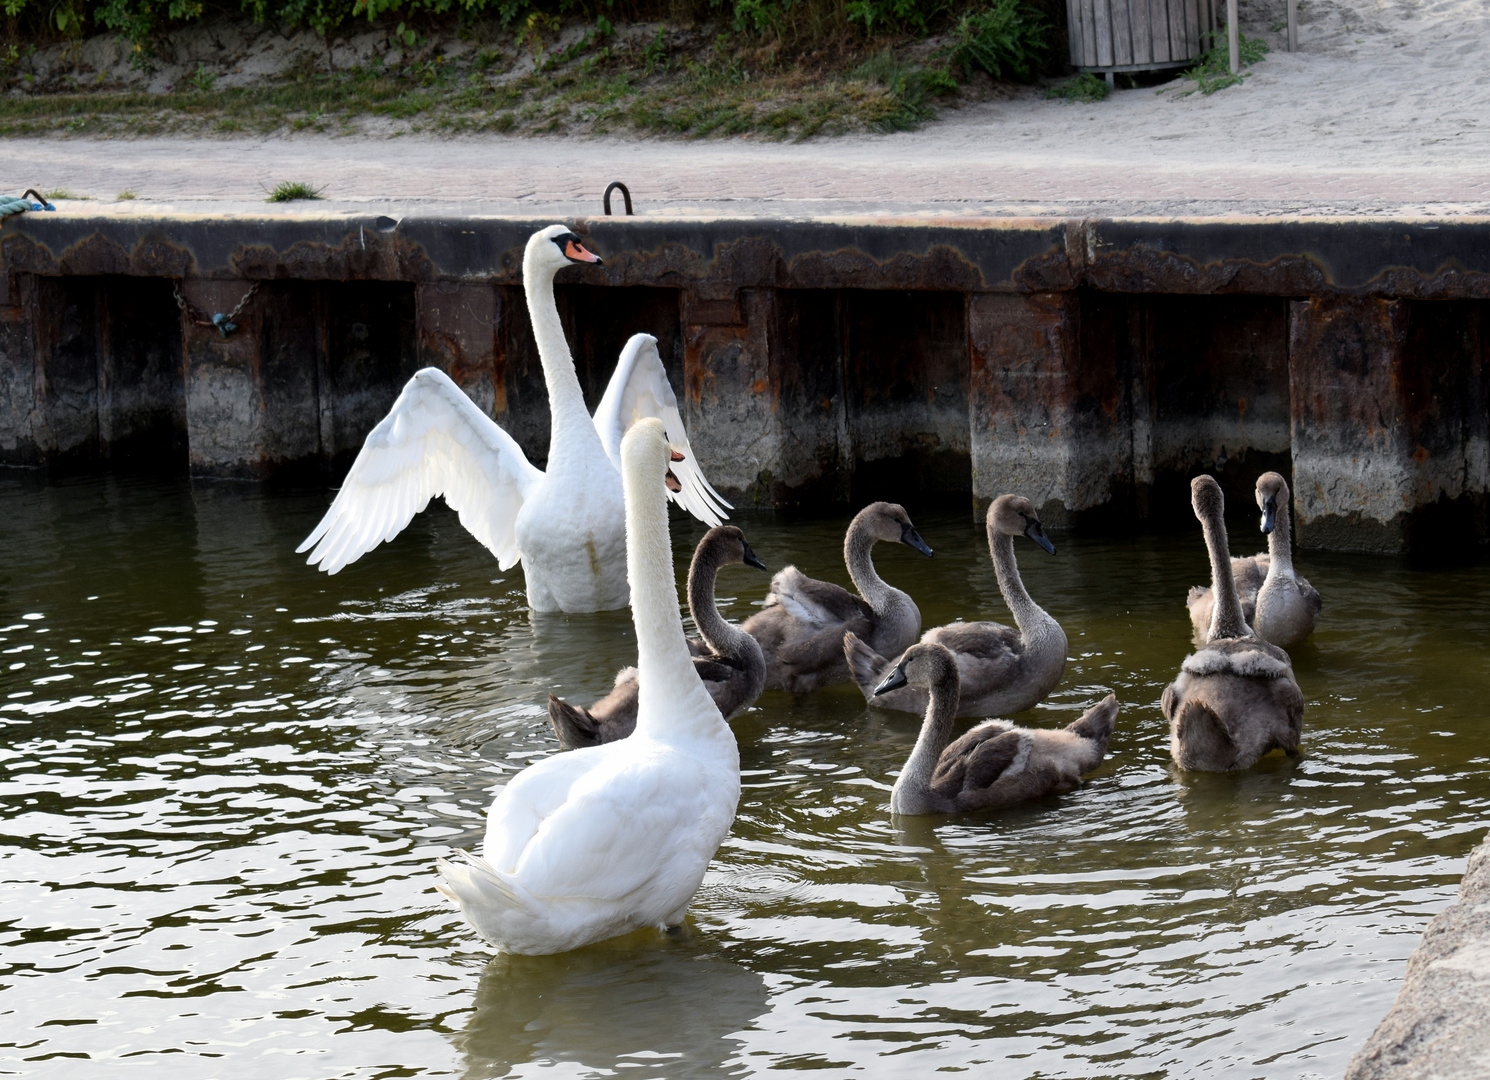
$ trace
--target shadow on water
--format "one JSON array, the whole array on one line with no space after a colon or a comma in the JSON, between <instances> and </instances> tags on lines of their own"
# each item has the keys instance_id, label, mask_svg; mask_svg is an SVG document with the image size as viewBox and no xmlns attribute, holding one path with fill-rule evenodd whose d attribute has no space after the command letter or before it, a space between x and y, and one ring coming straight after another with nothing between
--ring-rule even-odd
<instances>
[{"instance_id":1,"label":"shadow on water","mask_svg":"<svg viewBox=\"0 0 1490 1080\"><path fill-rule=\"evenodd\" d=\"M746 1030L769 1009L767 984L761 975L699 948L696 942L659 941L656 932L644 931L557 957L496 956L482 973L469 1023L451 1039L463 1057L467 1079L506 1076L515 1065L578 1066L594 1076L622 1070L659 1079L747 1075L750 1069L739 1059Z\"/></svg>"}]
</instances>

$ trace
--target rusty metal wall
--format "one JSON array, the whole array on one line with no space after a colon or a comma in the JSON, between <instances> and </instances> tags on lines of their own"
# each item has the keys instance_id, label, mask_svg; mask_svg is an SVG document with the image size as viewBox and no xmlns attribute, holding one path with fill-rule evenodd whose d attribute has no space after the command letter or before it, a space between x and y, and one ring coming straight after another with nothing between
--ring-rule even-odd
<instances>
[{"instance_id":1,"label":"rusty metal wall","mask_svg":"<svg viewBox=\"0 0 1490 1080\"><path fill-rule=\"evenodd\" d=\"M1249 514L1254 476L1272 467L1293 475L1300 537L1305 544L1400 552L1486 540L1490 453L1484 373L1490 265L1484 222L1283 219L1179 221L961 218L944 220L739 221L627 219L578 220L607 263L568 270L555 295L588 400L598 402L623 341L636 330L656 334L699 456L720 489L740 505L783 506L968 492L976 509L1004 490L1029 494L1054 526L1111 528L1187 517L1187 480L1200 470L1217 474L1236 513ZM550 418L520 283L520 249L538 221L469 218L293 217L217 220L25 215L0 227L0 464L90 465L108 461L151 461L214 477L338 476L416 368L443 368L541 464L546 456ZM199 312L228 311L257 283L231 339L177 311L171 294L175 283Z\"/></svg>"}]
</instances>

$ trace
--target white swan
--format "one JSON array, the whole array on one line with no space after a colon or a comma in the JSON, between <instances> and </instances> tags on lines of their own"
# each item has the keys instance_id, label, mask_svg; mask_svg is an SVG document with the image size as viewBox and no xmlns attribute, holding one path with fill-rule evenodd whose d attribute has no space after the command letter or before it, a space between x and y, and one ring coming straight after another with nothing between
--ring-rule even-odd
<instances>
[{"instance_id":1,"label":"white swan","mask_svg":"<svg viewBox=\"0 0 1490 1080\"><path fill-rule=\"evenodd\" d=\"M681 625L662 482L668 469L669 448L661 421L644 418L626 435L622 447L628 566L638 650L639 708L635 731L629 738L551 756L522 771L498 794L490 809L482 859L467 855L458 863L440 860L440 891L455 901L474 928L502 952L537 954L565 951L647 926L678 926L716 850L732 824L740 792L739 753L734 737L695 671Z\"/></svg>"},{"instance_id":2,"label":"white swan","mask_svg":"<svg viewBox=\"0 0 1490 1080\"><path fill-rule=\"evenodd\" d=\"M584 612L619 608L628 603L619 451L624 431L639 418L649 416L662 420L669 440L687 455L676 467L674 498L689 514L716 526L727 503L711 487L694 461L675 398L652 335L636 334L627 343L594 418L588 414L552 293L554 274L571 263L601 262L569 228L557 224L532 235L525 248L523 271L526 296L547 387L552 422L549 460L543 472L531 465L515 441L475 405L444 372L429 367L414 374L387 415L370 433L329 510L297 551L313 549L307 561L332 574L400 532L434 495L442 495L469 532L496 556L502 570L523 561L529 606L540 611Z\"/></svg>"}]
</instances>

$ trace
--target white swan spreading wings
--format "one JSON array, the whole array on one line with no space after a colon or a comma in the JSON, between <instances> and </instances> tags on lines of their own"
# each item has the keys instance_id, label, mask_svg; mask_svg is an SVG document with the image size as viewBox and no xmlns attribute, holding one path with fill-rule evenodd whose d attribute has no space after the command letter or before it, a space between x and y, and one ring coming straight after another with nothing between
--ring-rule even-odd
<instances>
[{"instance_id":1,"label":"white swan spreading wings","mask_svg":"<svg viewBox=\"0 0 1490 1080\"><path fill-rule=\"evenodd\" d=\"M639 333L628 341L594 418L589 416L553 298L553 274L572 262L600 262L565 226L554 225L533 235L523 258L525 288L550 400L552 431L547 470L532 466L514 440L437 368L422 369L409 381L387 416L369 434L329 511L297 550L311 552L307 561L332 574L398 533L437 495L443 496L467 530L496 556L503 570L523 561L530 605L536 610L589 611L619 608L628 603L619 449L625 431L641 417L656 417L683 458L673 464L674 500L698 519L717 526L728 504L713 490L696 462L653 336Z\"/></svg>"}]
</instances>

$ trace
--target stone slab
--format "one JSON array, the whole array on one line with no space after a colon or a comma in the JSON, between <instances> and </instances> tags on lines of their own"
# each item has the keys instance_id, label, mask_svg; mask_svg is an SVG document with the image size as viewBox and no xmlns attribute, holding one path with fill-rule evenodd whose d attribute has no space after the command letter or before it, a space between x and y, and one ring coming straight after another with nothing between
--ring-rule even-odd
<instances>
[{"instance_id":1,"label":"stone slab","mask_svg":"<svg viewBox=\"0 0 1490 1080\"><path fill-rule=\"evenodd\" d=\"M1430 922L1422 941L1409 960L1404 984L1389 1013L1349 1064L1344 1080L1481 1080L1490 1075L1490 839L1470 854L1458 900Z\"/></svg>"}]
</instances>

